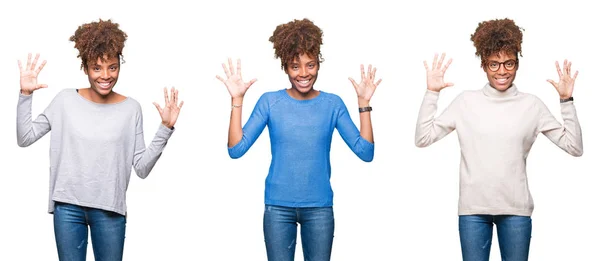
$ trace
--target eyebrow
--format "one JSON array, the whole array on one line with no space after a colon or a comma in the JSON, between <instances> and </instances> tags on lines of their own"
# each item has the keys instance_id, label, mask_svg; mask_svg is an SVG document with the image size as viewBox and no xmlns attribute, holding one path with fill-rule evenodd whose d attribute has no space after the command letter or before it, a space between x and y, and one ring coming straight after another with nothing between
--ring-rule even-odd
<instances>
[{"instance_id":1,"label":"eyebrow","mask_svg":"<svg viewBox=\"0 0 600 261\"><path fill-rule=\"evenodd\" d=\"M289 65L299 65L302 63L296 62L290 62ZM306 64L316 63L316 61L314 60L312 60L305 63Z\"/></svg>"},{"instance_id":2,"label":"eyebrow","mask_svg":"<svg viewBox=\"0 0 600 261\"><path fill-rule=\"evenodd\" d=\"M490 62L496 62L501 63L509 61L517 61L517 59L508 59L501 62L501 61L491 59L487 61Z\"/></svg>"},{"instance_id":3,"label":"eyebrow","mask_svg":"<svg viewBox=\"0 0 600 261\"><path fill-rule=\"evenodd\" d=\"M109 67L113 66L117 66L120 64L118 63L114 63L107 66ZM95 64L92 66L99 67L103 67L99 64Z\"/></svg>"}]
</instances>

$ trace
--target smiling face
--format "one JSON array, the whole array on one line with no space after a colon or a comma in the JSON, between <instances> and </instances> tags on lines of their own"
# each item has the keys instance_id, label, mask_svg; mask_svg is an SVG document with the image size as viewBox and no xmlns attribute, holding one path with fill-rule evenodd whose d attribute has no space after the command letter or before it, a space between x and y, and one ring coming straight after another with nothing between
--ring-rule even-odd
<instances>
[{"instance_id":1,"label":"smiling face","mask_svg":"<svg viewBox=\"0 0 600 261\"><path fill-rule=\"evenodd\" d=\"M101 99L107 99L112 92L112 90L116 83L118 79L120 68L119 61L118 57L109 58L104 55L105 61L99 58L96 62L90 62L85 68L85 72L88 77L90 83L90 87L92 91L90 94Z\"/></svg>"},{"instance_id":2,"label":"smiling face","mask_svg":"<svg viewBox=\"0 0 600 261\"><path fill-rule=\"evenodd\" d=\"M317 91L312 88L317 79L319 67L319 63L315 57L304 53L297 57L292 61L287 63L285 68L292 86L293 87L287 91L291 96L298 99L310 99L317 95Z\"/></svg>"},{"instance_id":3,"label":"smiling face","mask_svg":"<svg viewBox=\"0 0 600 261\"><path fill-rule=\"evenodd\" d=\"M493 54L486 58L484 68L489 82L492 87L499 91L504 91L511 87L516 75L518 68L518 62L516 54L508 54L505 52L499 52L501 53Z\"/></svg>"}]
</instances>

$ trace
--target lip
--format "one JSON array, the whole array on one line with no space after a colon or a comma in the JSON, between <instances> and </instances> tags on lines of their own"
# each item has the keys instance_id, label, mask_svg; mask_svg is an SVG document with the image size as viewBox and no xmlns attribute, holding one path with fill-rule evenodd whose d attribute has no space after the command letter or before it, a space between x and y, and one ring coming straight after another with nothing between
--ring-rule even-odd
<instances>
[{"instance_id":1,"label":"lip","mask_svg":"<svg viewBox=\"0 0 600 261\"><path fill-rule=\"evenodd\" d=\"M510 75L502 77L494 77L495 82L500 85L505 85L509 83L512 78L512 76Z\"/></svg>"},{"instance_id":2,"label":"lip","mask_svg":"<svg viewBox=\"0 0 600 261\"><path fill-rule=\"evenodd\" d=\"M295 80L295 85L299 88L309 88L312 84L312 78L310 79Z\"/></svg>"},{"instance_id":3,"label":"lip","mask_svg":"<svg viewBox=\"0 0 600 261\"><path fill-rule=\"evenodd\" d=\"M96 84L99 89L105 90L109 90L112 86L113 81L103 82L98 82L97 80Z\"/></svg>"}]
</instances>

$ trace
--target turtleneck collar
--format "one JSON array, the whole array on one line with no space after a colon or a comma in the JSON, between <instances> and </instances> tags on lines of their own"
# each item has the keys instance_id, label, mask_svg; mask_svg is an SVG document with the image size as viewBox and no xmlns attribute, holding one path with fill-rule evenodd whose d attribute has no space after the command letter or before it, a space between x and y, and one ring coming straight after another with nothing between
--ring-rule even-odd
<instances>
[{"instance_id":1,"label":"turtleneck collar","mask_svg":"<svg viewBox=\"0 0 600 261\"><path fill-rule=\"evenodd\" d=\"M493 87L488 83L484 86L483 91L484 95L495 98L504 98L511 97L517 95L518 91L516 85L513 83L507 90L503 91L499 91Z\"/></svg>"}]
</instances>

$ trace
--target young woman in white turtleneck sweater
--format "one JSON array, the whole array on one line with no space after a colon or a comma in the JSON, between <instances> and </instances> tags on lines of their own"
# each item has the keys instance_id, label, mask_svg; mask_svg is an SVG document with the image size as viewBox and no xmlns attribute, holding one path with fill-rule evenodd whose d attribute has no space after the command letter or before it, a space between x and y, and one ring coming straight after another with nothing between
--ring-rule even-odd
<instances>
[{"instance_id":1,"label":"young woman in white turtleneck sweater","mask_svg":"<svg viewBox=\"0 0 600 261\"><path fill-rule=\"evenodd\" d=\"M439 91L454 84L444 81L444 74L452 60L444 64L445 53L439 58L436 53L431 68L424 62L427 73L427 89L419 112L415 136L415 146L425 147L439 140L454 130L457 131L461 152L459 210L459 231L463 260L489 261L493 224L497 226L499 246L503 261L519 261L528 259L531 231L531 216L534 205L529 191L526 170L526 158L539 132L572 156L581 156L583 152L582 136L573 101L572 94L577 73L571 73L571 63L565 60L562 69L556 61L559 82L548 80L559 93L563 124L556 120L542 101L534 95L520 92L514 82L519 65L517 54L521 54L522 31L510 18L481 22L471 37L489 82L480 90L464 91L436 118Z\"/></svg>"}]
</instances>

